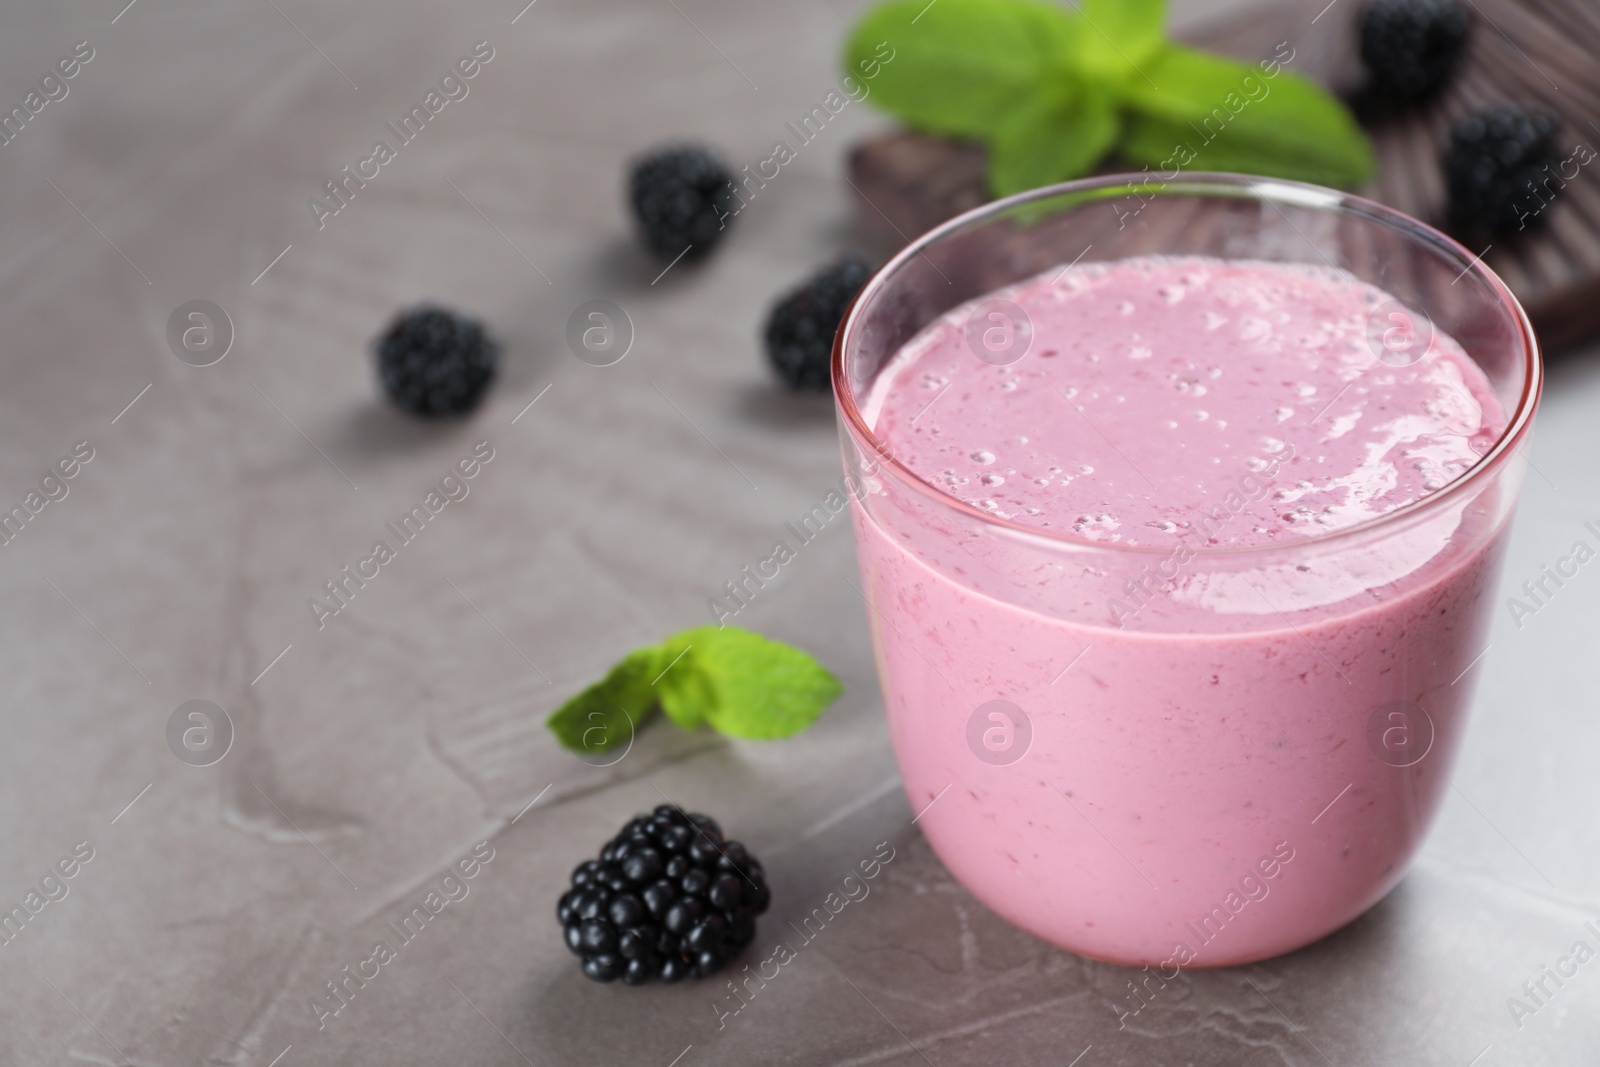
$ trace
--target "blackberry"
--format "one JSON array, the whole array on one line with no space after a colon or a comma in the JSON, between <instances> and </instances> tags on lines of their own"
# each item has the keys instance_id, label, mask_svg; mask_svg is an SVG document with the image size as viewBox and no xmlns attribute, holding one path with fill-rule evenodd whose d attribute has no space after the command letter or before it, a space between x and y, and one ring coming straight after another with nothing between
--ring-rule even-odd
<instances>
[{"instance_id":1,"label":"blackberry","mask_svg":"<svg viewBox=\"0 0 1600 1067\"><path fill-rule=\"evenodd\" d=\"M1459 227L1501 234L1518 230L1541 218L1548 190L1543 183L1556 172L1563 161L1555 142L1556 124L1551 115L1530 114L1508 105L1471 115L1455 124L1443 163L1449 196L1449 213Z\"/></svg>"},{"instance_id":2,"label":"blackberry","mask_svg":"<svg viewBox=\"0 0 1600 1067\"><path fill-rule=\"evenodd\" d=\"M423 416L461 415L477 406L496 373L499 347L478 322L440 307L424 306L400 313L376 344L377 371L382 387L392 402L404 411Z\"/></svg>"},{"instance_id":3,"label":"blackberry","mask_svg":"<svg viewBox=\"0 0 1600 1067\"><path fill-rule=\"evenodd\" d=\"M1467 8L1458 0L1372 0L1364 11L1360 25L1360 52L1371 74L1372 89L1382 97L1401 103L1421 100L1438 90L1455 71L1463 51L1470 20Z\"/></svg>"},{"instance_id":4,"label":"blackberry","mask_svg":"<svg viewBox=\"0 0 1600 1067\"><path fill-rule=\"evenodd\" d=\"M850 304L871 273L869 265L858 256L851 255L815 275L798 288L784 296L771 310L765 329L765 346L769 361L786 384L796 390L822 391L829 389L829 363L834 336Z\"/></svg>"},{"instance_id":5,"label":"blackberry","mask_svg":"<svg viewBox=\"0 0 1600 1067\"><path fill-rule=\"evenodd\" d=\"M662 258L696 260L708 254L722 238L727 222L734 216L734 176L718 156L701 146L683 145L664 148L633 163L629 181L629 201L645 245Z\"/></svg>"},{"instance_id":6,"label":"blackberry","mask_svg":"<svg viewBox=\"0 0 1600 1067\"><path fill-rule=\"evenodd\" d=\"M604 846L596 860L585 861L572 871L570 888L561 896L557 909L567 947L581 958L583 974L595 981L640 985L656 977L667 983L714 974L754 939L755 917L765 911L771 901L762 866L738 841L725 841L717 822L701 815L687 815L674 805L660 805L652 813L638 815Z\"/></svg>"}]
</instances>

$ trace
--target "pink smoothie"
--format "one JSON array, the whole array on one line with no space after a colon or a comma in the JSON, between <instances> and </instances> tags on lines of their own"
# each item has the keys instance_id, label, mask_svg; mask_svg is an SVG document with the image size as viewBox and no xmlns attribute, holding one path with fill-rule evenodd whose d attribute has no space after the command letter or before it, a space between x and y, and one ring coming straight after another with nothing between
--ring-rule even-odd
<instances>
[{"instance_id":1,"label":"pink smoothie","mask_svg":"<svg viewBox=\"0 0 1600 1067\"><path fill-rule=\"evenodd\" d=\"M965 304L922 330L883 368L861 408L876 437L917 476L978 514L868 478L854 516L892 740L918 823L954 876L1003 916L1055 943L1089 955L1163 971L1260 959L1304 945L1359 916L1400 879L1443 795L1481 651L1507 505L1493 486L1364 530L1351 529L1440 491L1476 464L1507 423L1481 370L1442 332L1397 358L1382 346L1389 295L1331 267L1154 256L1051 272L996 294L1025 313L1026 354L1001 367L976 355L985 325L1016 327Z\"/></svg>"}]
</instances>

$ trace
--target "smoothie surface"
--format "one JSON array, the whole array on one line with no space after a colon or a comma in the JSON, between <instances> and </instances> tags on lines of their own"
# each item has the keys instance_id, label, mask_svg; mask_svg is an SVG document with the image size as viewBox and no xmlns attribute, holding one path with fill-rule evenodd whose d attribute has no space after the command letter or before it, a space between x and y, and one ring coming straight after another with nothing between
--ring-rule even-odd
<instances>
[{"instance_id":1,"label":"smoothie surface","mask_svg":"<svg viewBox=\"0 0 1600 1067\"><path fill-rule=\"evenodd\" d=\"M1420 321L1409 347L1384 348L1386 331L1406 326L1389 294L1333 267L1191 257L1142 257L1051 271L948 312L909 341L880 373L862 409L870 427L905 465L939 489L993 515L1091 540L1132 545L1244 546L1298 540L1362 523L1441 489L1473 466L1504 430L1507 420L1483 373L1452 338ZM978 357L984 329L1006 324L972 309L996 297L1015 302L1032 328L1023 356L1000 367ZM1225 522L1198 523L1208 513L1227 515Z\"/></svg>"}]
</instances>

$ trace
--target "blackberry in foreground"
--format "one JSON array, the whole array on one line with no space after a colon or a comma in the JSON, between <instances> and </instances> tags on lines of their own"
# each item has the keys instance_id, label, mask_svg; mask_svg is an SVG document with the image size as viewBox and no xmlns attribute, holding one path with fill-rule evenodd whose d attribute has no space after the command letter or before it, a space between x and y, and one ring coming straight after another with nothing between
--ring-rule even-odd
<instances>
[{"instance_id":1,"label":"blackberry in foreground","mask_svg":"<svg viewBox=\"0 0 1600 1067\"><path fill-rule=\"evenodd\" d=\"M1469 11L1459 0L1372 0L1364 11L1360 25L1360 53L1372 76L1372 88L1382 97L1401 103L1423 99L1438 90L1455 71L1463 51L1469 25Z\"/></svg>"},{"instance_id":2,"label":"blackberry in foreground","mask_svg":"<svg viewBox=\"0 0 1600 1067\"><path fill-rule=\"evenodd\" d=\"M598 859L582 862L571 874L571 888L560 897L558 912L566 944L582 961L583 974L595 981L640 985L656 977L667 983L714 974L754 939L757 916L766 910L771 899L761 864L737 841L725 841L717 822L703 815L687 815L673 805L662 805L649 814L636 815L600 852Z\"/></svg>"},{"instance_id":3,"label":"blackberry in foreground","mask_svg":"<svg viewBox=\"0 0 1600 1067\"><path fill-rule=\"evenodd\" d=\"M1556 127L1553 118L1544 114L1530 114L1513 107L1500 107L1469 116L1455 124L1444 160L1450 215L1460 227L1499 233L1515 232L1540 219L1549 191L1543 183L1558 171L1562 158L1555 142Z\"/></svg>"},{"instance_id":4,"label":"blackberry in foreground","mask_svg":"<svg viewBox=\"0 0 1600 1067\"><path fill-rule=\"evenodd\" d=\"M476 407L497 372L498 345L476 321L439 307L424 306L401 313L376 344L377 372L384 391L395 405L412 414L427 416L460 415Z\"/></svg>"},{"instance_id":5,"label":"blackberry in foreground","mask_svg":"<svg viewBox=\"0 0 1600 1067\"><path fill-rule=\"evenodd\" d=\"M711 251L720 240L733 216L734 194L733 175L721 159L707 149L692 144L664 148L634 163L629 180L629 199L643 241L652 252L663 258L699 259Z\"/></svg>"},{"instance_id":6,"label":"blackberry in foreground","mask_svg":"<svg viewBox=\"0 0 1600 1067\"><path fill-rule=\"evenodd\" d=\"M765 327L765 346L769 361L786 384L797 390L823 391L829 389L829 363L834 336L849 305L870 275L871 269L862 258L852 255L818 273L797 289L784 296L771 311Z\"/></svg>"}]
</instances>

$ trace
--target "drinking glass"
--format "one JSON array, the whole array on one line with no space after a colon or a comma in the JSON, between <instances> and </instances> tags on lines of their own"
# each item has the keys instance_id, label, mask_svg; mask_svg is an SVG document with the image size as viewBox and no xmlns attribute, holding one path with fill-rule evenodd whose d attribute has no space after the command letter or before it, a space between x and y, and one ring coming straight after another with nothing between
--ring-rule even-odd
<instances>
[{"instance_id":1,"label":"drinking glass","mask_svg":"<svg viewBox=\"0 0 1600 1067\"><path fill-rule=\"evenodd\" d=\"M1438 811L1459 746L1488 633L1495 584L1541 383L1539 352L1526 316L1506 286L1470 251L1419 221L1357 196L1304 184L1236 175L1195 174L1160 183L1128 175L1095 178L1028 192L969 212L917 239L883 266L861 291L836 337L832 371L867 613L894 751L917 824L952 875L995 912L1048 941L1088 956L1160 970L1240 964L1291 951L1339 928L1373 905L1401 878ZM1129 546L1023 525L955 499L899 462L862 412L876 375L906 342L941 315L1043 272L1150 254L1336 266L1391 294L1368 328L1376 371L1417 358L1437 330L1451 336L1482 370L1507 417L1507 427L1464 475L1419 500L1348 528L1272 545ZM1029 332L1020 309L987 303L970 306L974 359L1000 363ZM1220 473L1208 496L1256 492L1253 471Z\"/></svg>"}]
</instances>

